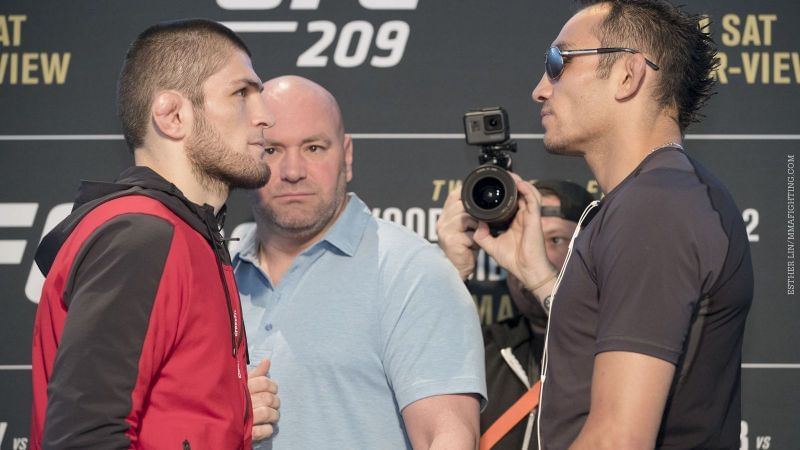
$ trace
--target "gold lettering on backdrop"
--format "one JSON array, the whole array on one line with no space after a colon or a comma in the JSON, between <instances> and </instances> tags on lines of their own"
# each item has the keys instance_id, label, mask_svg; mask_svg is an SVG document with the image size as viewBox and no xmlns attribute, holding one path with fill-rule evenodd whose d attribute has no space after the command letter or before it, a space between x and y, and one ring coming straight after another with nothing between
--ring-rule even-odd
<instances>
[{"instance_id":1,"label":"gold lettering on backdrop","mask_svg":"<svg viewBox=\"0 0 800 450\"><path fill-rule=\"evenodd\" d=\"M462 182L462 180L458 179L456 180L448 180L448 193L456 190L461 188Z\"/></svg>"},{"instance_id":2,"label":"gold lettering on backdrop","mask_svg":"<svg viewBox=\"0 0 800 450\"><path fill-rule=\"evenodd\" d=\"M37 85L41 84L48 85L61 85L65 83L68 76L72 53L64 52L17 51L11 52L5 51L9 48L17 48L21 46L23 34L23 23L28 20L27 15L0 15L0 85Z\"/></svg>"},{"instance_id":3,"label":"gold lettering on backdrop","mask_svg":"<svg viewBox=\"0 0 800 450\"><path fill-rule=\"evenodd\" d=\"M506 320L514 317L516 311L509 294L504 294L497 298L492 294L481 294L480 296L476 294L471 294L478 310L480 322L484 325L488 325Z\"/></svg>"},{"instance_id":4,"label":"gold lettering on backdrop","mask_svg":"<svg viewBox=\"0 0 800 450\"><path fill-rule=\"evenodd\" d=\"M748 45L753 45L758 46L762 45L760 37L759 29L756 22L752 19L752 15L748 15L743 28L741 44L739 44L743 46Z\"/></svg>"},{"instance_id":5,"label":"gold lettering on backdrop","mask_svg":"<svg viewBox=\"0 0 800 450\"><path fill-rule=\"evenodd\" d=\"M432 201L437 202L438 202L441 196L442 187L444 187L446 182L446 180L438 179L433 179L432 182L434 187L432 197Z\"/></svg>"},{"instance_id":6,"label":"gold lettering on backdrop","mask_svg":"<svg viewBox=\"0 0 800 450\"><path fill-rule=\"evenodd\" d=\"M748 84L754 84L759 63L761 54L759 53L742 53L742 59L745 77Z\"/></svg>"},{"instance_id":7,"label":"gold lettering on backdrop","mask_svg":"<svg viewBox=\"0 0 800 450\"><path fill-rule=\"evenodd\" d=\"M790 78L783 73L788 72L790 68L789 62L791 59L791 53L787 52L776 52L773 56L773 82L776 84L790 84L791 80Z\"/></svg>"},{"instance_id":8,"label":"gold lettering on backdrop","mask_svg":"<svg viewBox=\"0 0 800 450\"><path fill-rule=\"evenodd\" d=\"M777 14L741 14L729 13L722 16L720 41L723 46L733 48L747 48L747 51L735 52L720 51L717 56L719 65L713 74L720 84L727 84L741 75L746 84L778 85L800 84L800 52L788 50L766 51L750 50L757 48L773 47L775 40L775 32L779 32L778 22L779 18ZM700 20L701 25L710 23L709 17Z\"/></svg>"},{"instance_id":9,"label":"gold lettering on backdrop","mask_svg":"<svg viewBox=\"0 0 800 450\"><path fill-rule=\"evenodd\" d=\"M42 53L26 52L24 53L0 53L0 84L18 85L36 85L42 83L47 85L56 84L61 85L65 83L68 73L71 56L71 52L61 53Z\"/></svg>"},{"instance_id":10,"label":"gold lettering on backdrop","mask_svg":"<svg viewBox=\"0 0 800 450\"><path fill-rule=\"evenodd\" d=\"M3 84L8 78L8 84L17 84L18 64L18 54L14 53L2 53L0 56L0 84Z\"/></svg>"},{"instance_id":11,"label":"gold lettering on backdrop","mask_svg":"<svg viewBox=\"0 0 800 450\"><path fill-rule=\"evenodd\" d=\"M493 299L492 295L488 294L481 295L479 300L477 295L473 294L472 296L477 305L479 314L480 321L484 324L488 324L493 323Z\"/></svg>"},{"instance_id":12,"label":"gold lettering on backdrop","mask_svg":"<svg viewBox=\"0 0 800 450\"><path fill-rule=\"evenodd\" d=\"M0 46L7 47L11 45L11 41L7 22L4 16L0 15Z\"/></svg>"},{"instance_id":13,"label":"gold lettering on backdrop","mask_svg":"<svg viewBox=\"0 0 800 450\"><path fill-rule=\"evenodd\" d=\"M49 56L45 53L41 53L42 67L42 71L45 84L52 84L55 80L55 83L61 85L65 82L71 58L71 52L67 52L65 53L51 53Z\"/></svg>"},{"instance_id":14,"label":"gold lettering on backdrop","mask_svg":"<svg viewBox=\"0 0 800 450\"><path fill-rule=\"evenodd\" d=\"M721 36L721 42L726 46L735 46L739 44L740 40L740 34L738 28L737 28L740 23L739 15L733 14L727 14L723 16L722 22L722 26L725 31Z\"/></svg>"},{"instance_id":15,"label":"gold lettering on backdrop","mask_svg":"<svg viewBox=\"0 0 800 450\"><path fill-rule=\"evenodd\" d=\"M31 85L38 84L38 78L34 77L31 73L39 68L39 65L35 62L39 55L34 53L24 53L22 60L22 84L27 85Z\"/></svg>"},{"instance_id":16,"label":"gold lettering on backdrop","mask_svg":"<svg viewBox=\"0 0 800 450\"><path fill-rule=\"evenodd\" d=\"M444 201L446 196L451 192L456 190L460 188L462 184L462 180L458 179L452 180L439 179L435 179L431 181L433 185L432 201ZM446 187L446 193L444 188Z\"/></svg>"},{"instance_id":17,"label":"gold lettering on backdrop","mask_svg":"<svg viewBox=\"0 0 800 450\"><path fill-rule=\"evenodd\" d=\"M772 24L778 20L777 14L749 14L745 16L744 25L742 25L742 19L736 14L727 14L723 16L722 25L724 32L722 33L721 40L724 45L729 47L740 46L772 46Z\"/></svg>"},{"instance_id":18,"label":"gold lettering on backdrop","mask_svg":"<svg viewBox=\"0 0 800 450\"><path fill-rule=\"evenodd\" d=\"M782 85L794 83L800 83L800 53L796 52L744 52L741 54L742 64L742 68L729 67L727 71L730 74L744 73L745 81L749 84L755 84L759 82L762 84L777 84ZM718 78L722 84L722 78Z\"/></svg>"},{"instance_id":19,"label":"gold lettering on backdrop","mask_svg":"<svg viewBox=\"0 0 800 450\"><path fill-rule=\"evenodd\" d=\"M1 55L0 53L0 84L3 84L5 80L5 75L7 71L7 67L9 63L9 60L11 55L6 53L2 53Z\"/></svg>"},{"instance_id":20,"label":"gold lettering on backdrop","mask_svg":"<svg viewBox=\"0 0 800 450\"><path fill-rule=\"evenodd\" d=\"M707 33L710 32L711 19L710 17L706 15L702 15L698 21L699 28L705 32Z\"/></svg>"},{"instance_id":21,"label":"gold lettering on backdrop","mask_svg":"<svg viewBox=\"0 0 800 450\"><path fill-rule=\"evenodd\" d=\"M713 74L717 80L721 84L728 84L727 72L728 74L728 57L726 53L722 52L718 52L717 57L718 65ZM738 68L736 72L730 72L733 73L740 73L742 69Z\"/></svg>"},{"instance_id":22,"label":"gold lettering on backdrop","mask_svg":"<svg viewBox=\"0 0 800 450\"><path fill-rule=\"evenodd\" d=\"M501 296L498 309L496 320L498 322L512 318L514 314L514 312L510 295L506 294Z\"/></svg>"},{"instance_id":23,"label":"gold lettering on backdrop","mask_svg":"<svg viewBox=\"0 0 800 450\"><path fill-rule=\"evenodd\" d=\"M0 46L4 47L11 47L9 46L18 47L21 43L21 37L22 23L27 20L27 15L0 15Z\"/></svg>"}]
</instances>

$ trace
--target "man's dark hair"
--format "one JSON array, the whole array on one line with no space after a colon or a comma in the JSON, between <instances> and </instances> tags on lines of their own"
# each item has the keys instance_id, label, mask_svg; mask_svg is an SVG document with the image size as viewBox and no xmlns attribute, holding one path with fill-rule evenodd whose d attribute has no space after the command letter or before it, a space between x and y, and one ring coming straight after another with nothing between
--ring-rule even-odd
<instances>
[{"instance_id":1,"label":"man's dark hair","mask_svg":"<svg viewBox=\"0 0 800 450\"><path fill-rule=\"evenodd\" d=\"M716 55L717 48L709 33L699 27L702 16L687 13L663 0L578 0L581 8L606 3L610 4L610 12L595 32L603 47L629 47L640 51L660 67L658 72L659 80L655 90L656 99L663 107L674 107L677 112L677 121L682 133L692 122L698 122L703 117L699 112L711 96L715 81L712 74L717 65ZM604 78L609 76L611 67L624 53L609 53L601 56L598 68L598 76Z\"/></svg>"},{"instance_id":2,"label":"man's dark hair","mask_svg":"<svg viewBox=\"0 0 800 450\"><path fill-rule=\"evenodd\" d=\"M140 34L128 49L118 81L117 92L117 105L125 139L131 150L142 146L150 117L150 109L154 95L160 90L171 89L182 93L198 108L202 108L204 100L202 86L206 79L221 69L234 50L238 49L250 56L250 51L241 39L232 31L219 23L205 19L187 19L160 23L150 27Z\"/></svg>"}]
</instances>

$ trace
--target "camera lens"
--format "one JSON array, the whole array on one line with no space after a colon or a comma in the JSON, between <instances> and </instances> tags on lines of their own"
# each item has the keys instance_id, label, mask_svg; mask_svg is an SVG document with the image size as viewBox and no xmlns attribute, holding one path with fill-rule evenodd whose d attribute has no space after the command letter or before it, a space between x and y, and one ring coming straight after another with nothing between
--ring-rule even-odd
<instances>
[{"instance_id":1,"label":"camera lens","mask_svg":"<svg viewBox=\"0 0 800 450\"><path fill-rule=\"evenodd\" d=\"M477 168L465 178L462 190L462 199L466 212L475 218L488 224L493 231L501 231L506 229L515 216L517 209L517 191L515 183L509 172L502 168L492 164L486 164Z\"/></svg>"},{"instance_id":2,"label":"camera lens","mask_svg":"<svg viewBox=\"0 0 800 450\"><path fill-rule=\"evenodd\" d=\"M500 206L505 195L505 190L499 180L492 178L483 178L477 182L473 189L475 202L480 208L487 209L491 209Z\"/></svg>"},{"instance_id":3,"label":"camera lens","mask_svg":"<svg viewBox=\"0 0 800 450\"><path fill-rule=\"evenodd\" d=\"M495 133L503 130L503 125L502 116L499 114L490 115L484 116L484 129L486 133Z\"/></svg>"}]
</instances>

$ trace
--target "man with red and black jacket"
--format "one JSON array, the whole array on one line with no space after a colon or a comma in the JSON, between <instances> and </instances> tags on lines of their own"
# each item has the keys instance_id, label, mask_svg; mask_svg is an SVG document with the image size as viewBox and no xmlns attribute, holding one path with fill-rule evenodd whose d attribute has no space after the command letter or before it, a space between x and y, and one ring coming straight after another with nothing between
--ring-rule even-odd
<instances>
[{"instance_id":1,"label":"man with red and black jacket","mask_svg":"<svg viewBox=\"0 0 800 450\"><path fill-rule=\"evenodd\" d=\"M255 424L276 420L277 397L259 398L268 404L251 404L248 389L246 345L237 288L220 231L225 202L231 187L256 188L266 184L270 173L264 158L263 129L268 126L269 116L259 94L263 86L251 67L249 50L231 30L209 20L184 20L154 25L140 34L130 47L119 78L118 103L125 138L134 155L135 165L123 172L115 183L83 182L72 214L43 239L35 258L46 278L36 317L33 340L33 402L31 448L249 448ZM266 371L263 363L258 374L261 382Z\"/></svg>"}]
</instances>

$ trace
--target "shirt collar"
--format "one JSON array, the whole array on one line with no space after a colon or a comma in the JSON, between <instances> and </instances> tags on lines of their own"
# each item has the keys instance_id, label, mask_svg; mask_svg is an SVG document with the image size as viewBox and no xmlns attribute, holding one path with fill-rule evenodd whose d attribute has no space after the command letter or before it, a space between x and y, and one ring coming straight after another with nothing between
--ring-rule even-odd
<instances>
[{"instance_id":1,"label":"shirt collar","mask_svg":"<svg viewBox=\"0 0 800 450\"><path fill-rule=\"evenodd\" d=\"M365 203L354 193L348 193L348 200L344 210L325 236L322 240L327 242L348 256L353 256L356 252L364 233L366 227L371 215L369 210Z\"/></svg>"},{"instance_id":2,"label":"shirt collar","mask_svg":"<svg viewBox=\"0 0 800 450\"><path fill-rule=\"evenodd\" d=\"M239 262L243 260L251 263L257 266L258 264L258 242L255 223L248 231L246 232L240 240L238 249L233 256L233 265L235 269Z\"/></svg>"}]
</instances>

